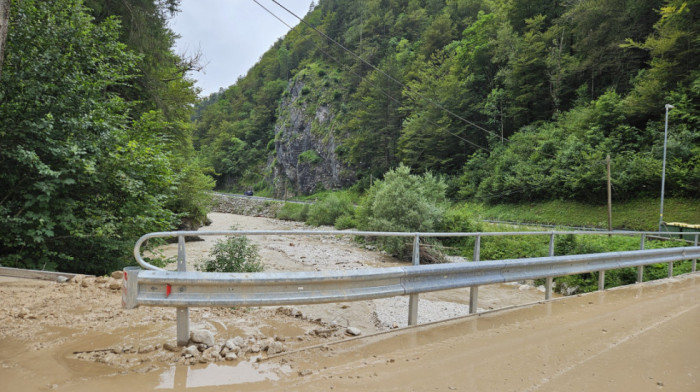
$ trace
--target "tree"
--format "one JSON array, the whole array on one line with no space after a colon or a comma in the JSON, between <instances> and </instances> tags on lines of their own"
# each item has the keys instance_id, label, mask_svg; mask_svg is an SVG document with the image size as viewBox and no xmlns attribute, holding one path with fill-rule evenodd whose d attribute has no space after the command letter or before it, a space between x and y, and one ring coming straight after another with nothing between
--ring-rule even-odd
<instances>
[{"instance_id":1,"label":"tree","mask_svg":"<svg viewBox=\"0 0 700 392\"><path fill-rule=\"evenodd\" d=\"M196 100L196 92L193 81L186 77L186 71L202 69L199 60L202 54L195 52L188 56L175 54L172 50L177 35L167 27L169 18L179 11L180 0L86 0L85 3L97 23L116 17L121 21L118 39L134 52L140 55L136 67L139 72L131 84L115 87L123 98L134 103L133 114L136 119L143 113L152 110L162 111L167 121L189 121L190 107Z\"/></svg>"},{"instance_id":2,"label":"tree","mask_svg":"<svg viewBox=\"0 0 700 392\"><path fill-rule=\"evenodd\" d=\"M0 85L0 188L6 191L0 199L0 263L9 266L69 270L76 272L103 273L129 262L130 247L142 233L170 229L176 221L176 213L166 208L178 179L172 169L168 154L162 145L144 143L132 137L144 131L128 131L128 104L114 92L115 87L128 84L138 58L118 41L119 25L113 17L95 25L79 0L24 0L14 4L11 16L13 23L8 35L7 55Z\"/></svg>"},{"instance_id":3,"label":"tree","mask_svg":"<svg viewBox=\"0 0 700 392\"><path fill-rule=\"evenodd\" d=\"M648 113L654 113L663 108L664 97L677 86L681 86L688 91L700 75L700 49L697 43L700 30L697 22L700 11L700 0L691 1L667 0L660 11L660 18L654 26L654 31L642 44L630 39L625 46L631 48L636 48L648 51L651 56L648 69L641 71L635 81L635 85L633 90L626 99L630 114L645 121L649 117Z\"/></svg>"},{"instance_id":4,"label":"tree","mask_svg":"<svg viewBox=\"0 0 700 392\"><path fill-rule=\"evenodd\" d=\"M8 32L10 16L11 0L0 0L0 78L2 74L2 68L6 43L7 32Z\"/></svg>"}]
</instances>

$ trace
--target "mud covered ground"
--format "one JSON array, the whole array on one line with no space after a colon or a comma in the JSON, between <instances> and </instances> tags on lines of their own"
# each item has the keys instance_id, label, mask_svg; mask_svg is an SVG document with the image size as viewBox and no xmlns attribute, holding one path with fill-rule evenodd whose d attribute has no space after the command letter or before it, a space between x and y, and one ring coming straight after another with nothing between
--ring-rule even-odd
<instances>
[{"instance_id":1,"label":"mud covered ground","mask_svg":"<svg viewBox=\"0 0 700 392\"><path fill-rule=\"evenodd\" d=\"M407 301L401 298L310 306L232 309L228 308L194 308L190 310L191 330L208 332L212 342L191 344L189 348L175 347L175 309L146 307L130 310L121 310L121 280L110 277L78 277L65 283L0 278L0 391L72 390L122 390L126 387L136 390L169 389L224 390L234 384L237 390L292 390L371 389L374 382L387 390L400 385L394 377L404 377L408 385L419 385L442 371L434 366L453 353L449 348L462 342L452 332L444 336L428 327L408 343L387 332L406 325ZM259 245L266 271L345 269L395 266L397 261L379 252L359 246L347 237L332 235L305 237L286 236L250 236ZM418 322L426 323L468 314L469 289L462 289L421 295ZM480 288L480 311L539 301L544 295L535 288L525 285L495 285ZM310 229L301 224L235 215L213 213L211 226L203 230L223 230L235 225L240 229L257 230ZM206 241L188 243L188 264L192 269L207 253L217 238L205 237ZM487 336L519 330L517 318L499 321L496 315L468 319L493 320ZM435 382L439 390L456 390L464 381L454 380L451 385ZM401 371L391 376L384 367L402 360ZM698 298L696 285L684 297L696 305ZM699 338L697 324L688 337L697 349ZM698 307L694 307L683 315L698 322ZM176 254L175 245L168 245L161 250L167 257ZM546 346L549 335L542 329L536 337ZM643 318L639 311L630 315L632 325ZM411 365L432 370L432 374L416 370L411 375ZM502 359L508 363L509 347L503 346ZM395 336L405 336L419 329L409 328ZM445 367L454 366L456 371L467 363L462 361ZM697 371L698 355L696 350L692 371ZM520 319L526 324L535 319L527 315ZM479 361L478 351L469 350L474 360ZM408 353L386 354L411 347ZM439 341L431 346L428 336L436 337ZM471 326L462 332L479 331Z\"/></svg>"}]
</instances>

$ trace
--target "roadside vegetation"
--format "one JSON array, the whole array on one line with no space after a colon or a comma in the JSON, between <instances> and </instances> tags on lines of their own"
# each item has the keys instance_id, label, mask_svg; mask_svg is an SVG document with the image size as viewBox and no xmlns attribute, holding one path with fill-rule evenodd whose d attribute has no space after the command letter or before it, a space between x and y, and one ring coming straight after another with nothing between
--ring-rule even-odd
<instances>
[{"instance_id":1,"label":"roadside vegetation","mask_svg":"<svg viewBox=\"0 0 700 392\"><path fill-rule=\"evenodd\" d=\"M532 223L581 227L603 228L607 230L607 205L596 205L572 201L553 200L539 202L491 204L480 203L475 206L479 211L481 216L486 219L509 221L523 223ZM640 231L658 230L660 202L659 198L652 198L648 197L619 202L613 200L612 211L613 228ZM667 222L677 222L696 223L700 222L700 203L697 199L681 198L665 198L664 203L664 217Z\"/></svg>"},{"instance_id":2,"label":"roadside vegetation","mask_svg":"<svg viewBox=\"0 0 700 392\"><path fill-rule=\"evenodd\" d=\"M414 231L469 232L509 232L546 230L534 227L487 223L483 219L494 218L525 222L531 217L541 217L535 222L559 225L598 227L607 223L607 215L602 223L591 218L599 210L606 214L606 207L593 208L581 203L560 201L514 205L486 205L482 203L457 203L449 207L445 195L446 183L431 175L415 175L405 165L388 172L384 179L376 181L367 193L359 198L357 205L350 202L348 191L328 192L311 196L316 202L312 205L287 203L278 213L277 218L302 221L310 225L333 225L338 229L354 228L360 230L410 232ZM513 259L549 256L549 235L519 235L481 238L480 260ZM590 233L590 235L555 235L554 254L561 255L640 250L641 237ZM630 225L624 228L637 231L655 231L658 223L655 212L657 200L646 199L621 203L616 210L621 219L634 220L638 226ZM463 257L467 260L473 260L474 238L443 237L438 241L428 240L431 251ZM591 273L554 278L555 290L564 294L570 294L597 290L598 273ZM411 245L404 238L358 238L363 242L372 242L388 253L406 260L410 259ZM667 199L665 203L666 215L697 222L696 202L684 199ZM637 275L635 267L606 272L606 287L635 283ZM667 277L668 264L655 264L644 267L644 281ZM645 250L690 245L686 242L648 238L645 242ZM691 272L691 261L675 262L674 275ZM433 260L442 260L442 257L429 257ZM640 218L643 214L651 217Z\"/></svg>"}]
</instances>

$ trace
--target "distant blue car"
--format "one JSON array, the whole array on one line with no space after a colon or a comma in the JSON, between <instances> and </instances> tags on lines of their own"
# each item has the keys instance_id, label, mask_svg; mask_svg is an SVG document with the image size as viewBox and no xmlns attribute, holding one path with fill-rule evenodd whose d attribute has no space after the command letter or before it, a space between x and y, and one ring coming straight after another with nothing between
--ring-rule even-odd
<instances>
[{"instance_id":1,"label":"distant blue car","mask_svg":"<svg viewBox=\"0 0 700 392\"><path fill-rule=\"evenodd\" d=\"M253 192L252 190L248 190L244 192L244 195L247 196L253 196Z\"/></svg>"}]
</instances>

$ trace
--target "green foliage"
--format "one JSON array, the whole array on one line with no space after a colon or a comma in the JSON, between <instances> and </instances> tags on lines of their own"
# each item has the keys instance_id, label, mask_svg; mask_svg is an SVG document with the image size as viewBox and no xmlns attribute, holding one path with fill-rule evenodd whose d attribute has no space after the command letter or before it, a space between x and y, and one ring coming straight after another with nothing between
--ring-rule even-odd
<instances>
[{"instance_id":1,"label":"green foliage","mask_svg":"<svg viewBox=\"0 0 700 392\"><path fill-rule=\"evenodd\" d=\"M298 160L299 163L317 164L323 160L321 156L314 150L306 150L299 155Z\"/></svg>"},{"instance_id":2,"label":"green foliage","mask_svg":"<svg viewBox=\"0 0 700 392\"><path fill-rule=\"evenodd\" d=\"M397 168L388 171L382 181L377 181L369 190L357 212L360 229L372 231L389 231L404 232L417 231L430 232L439 227L444 213L447 207L445 194L446 186L444 182L429 173L422 175L411 174L408 167L401 165ZM384 249L391 254L403 256L405 253L404 240L400 238L383 237L378 240Z\"/></svg>"},{"instance_id":3,"label":"green foliage","mask_svg":"<svg viewBox=\"0 0 700 392\"><path fill-rule=\"evenodd\" d=\"M468 204L464 204L460 206L454 206L445 212L438 230L442 232L479 232L483 230L483 226L479 221L479 210L477 206ZM441 239L443 245L451 247L456 247L462 249L465 254L468 254L468 249L473 249L474 241L474 237L446 237Z\"/></svg>"},{"instance_id":4,"label":"green foliage","mask_svg":"<svg viewBox=\"0 0 700 392\"><path fill-rule=\"evenodd\" d=\"M343 230L347 229L356 228L358 225L357 219L352 215L341 215L335 220L334 225L335 229L339 230Z\"/></svg>"},{"instance_id":5,"label":"green foliage","mask_svg":"<svg viewBox=\"0 0 700 392\"><path fill-rule=\"evenodd\" d=\"M306 18L322 31L378 68L369 67L356 57L325 42L304 25L294 30L272 47L239 83L204 100L196 122L196 144L207 151L219 176L218 186L229 186L254 175L240 170L262 171L279 145L273 135L276 126L289 122L289 109L280 104L282 96L292 94L288 86L299 85L297 105L307 114L315 134L334 141L337 155L356 172L360 189L367 189L370 183L401 163L420 173L428 171L460 178L460 186L449 193L490 203L563 199L597 204L606 199L605 156L612 155L614 200L627 200L659 194L661 154L664 102L676 105L670 114L666 194L676 197L697 198L700 192L699 112L700 86L697 13L700 6L697 0L642 0L628 3L615 0L585 0L573 2L489 1L397 1L322 0ZM321 127L311 116L317 107L329 107L334 125ZM310 152L304 152L299 163L325 164Z\"/></svg>"},{"instance_id":6,"label":"green foliage","mask_svg":"<svg viewBox=\"0 0 700 392\"><path fill-rule=\"evenodd\" d=\"M210 272L220 272L237 273L248 272L250 273L263 271L263 265L260 260L259 247L251 242L246 236L236 236L223 240L217 241L211 252L211 258L207 259L196 267L199 271Z\"/></svg>"},{"instance_id":7,"label":"green foliage","mask_svg":"<svg viewBox=\"0 0 700 392\"><path fill-rule=\"evenodd\" d=\"M310 208L308 204L292 203L286 203L277 211L276 215L276 219L297 221L303 222L307 220L308 218Z\"/></svg>"},{"instance_id":8,"label":"green foliage","mask_svg":"<svg viewBox=\"0 0 700 392\"><path fill-rule=\"evenodd\" d=\"M344 194L331 194L322 200L313 204L309 209L306 223L316 226L323 225L334 225L339 218L343 216L348 216L352 217L354 208L348 196ZM349 223L347 221L341 225Z\"/></svg>"},{"instance_id":9,"label":"green foliage","mask_svg":"<svg viewBox=\"0 0 700 392\"><path fill-rule=\"evenodd\" d=\"M132 83L115 86L114 90L124 99L133 103L132 107L137 119L143 112L160 111L168 121L188 121L192 105L197 97L193 80L185 76L186 72L200 68L199 59L200 54L178 55L172 51L177 35L168 28L169 19L179 11L180 0L124 0L116 1L94 0L84 0L87 10L95 19L96 23L101 23L108 19L113 18L121 21L118 39L132 52L138 54L139 58L135 65L134 79Z\"/></svg>"},{"instance_id":10,"label":"green foliage","mask_svg":"<svg viewBox=\"0 0 700 392\"><path fill-rule=\"evenodd\" d=\"M604 203L594 205L570 201L555 200L546 202L516 203L493 205L479 205L481 214L484 218L519 222L527 222L545 224L555 224L580 227L590 227L607 228L607 207ZM632 201L622 202L613 202L612 210L613 214L613 227L617 229L642 230L656 230L658 226L659 198L641 198ZM664 202L664 214L668 221L686 222L691 223L700 222L700 204L696 199L666 198Z\"/></svg>"},{"instance_id":11,"label":"green foliage","mask_svg":"<svg viewBox=\"0 0 700 392\"><path fill-rule=\"evenodd\" d=\"M555 255L572 254L581 254L635 250L639 249L640 237L604 236L581 236L568 235L557 238L555 245ZM555 289L563 294L571 294L598 290L598 272L583 274L573 275L554 278ZM606 271L605 280L606 287L613 287L635 283L637 278L637 268L624 268ZM668 264L661 263L645 266L643 275L645 281L668 277ZM653 249L682 246L687 244L671 241L646 241L645 249ZM690 261L674 262L674 275L690 272L691 266Z\"/></svg>"},{"instance_id":12,"label":"green foliage","mask_svg":"<svg viewBox=\"0 0 700 392\"><path fill-rule=\"evenodd\" d=\"M495 149L486 160L483 155L474 155L465 166L460 193L465 196L475 196L486 201L499 200L511 201L538 200L551 198L574 199L591 203L600 203L606 201L606 181L605 158L609 153L612 157L611 172L614 199L621 200L657 194L661 178L662 155L658 147L663 146L663 133L653 132L660 124L650 122L646 129L640 129L626 124L625 106L621 96L609 90L597 99L561 115L558 121L542 125L536 129L525 129L513 136L507 146ZM697 187L689 184L688 179L696 176L698 155L697 144L700 136L695 127L697 119L694 107L686 104L686 95L677 90L678 106L674 125L669 131L669 142L667 172L676 174L667 177L666 195L693 197L697 196ZM475 176L483 173L490 173L485 176Z\"/></svg>"},{"instance_id":13,"label":"green foliage","mask_svg":"<svg viewBox=\"0 0 700 392\"><path fill-rule=\"evenodd\" d=\"M138 140L143 144L158 145L167 156L173 171L174 178L171 190L173 194L167 205L170 210L178 213L180 220L180 226L187 229L193 229L203 224L206 219L206 215L211 208L212 200L211 195L207 192L214 188L214 180L203 172L208 170L194 152L191 141L191 130L188 124L178 121L167 121L161 111L150 111L142 114L140 119L134 122L129 132L130 138Z\"/></svg>"},{"instance_id":14,"label":"green foliage","mask_svg":"<svg viewBox=\"0 0 700 392\"><path fill-rule=\"evenodd\" d=\"M509 236L485 237L481 239L480 260L492 260L513 259L548 256L549 237L545 236L518 236ZM466 249L462 254L469 257L472 253L472 249ZM511 226L503 231L512 231Z\"/></svg>"},{"instance_id":15,"label":"green foliage","mask_svg":"<svg viewBox=\"0 0 700 392\"><path fill-rule=\"evenodd\" d=\"M194 207L203 205L197 198L207 182L196 169L185 164L189 137L188 125L181 121L163 121L157 112L140 112L140 119L131 123L128 110L132 105L123 89L132 85L135 66L142 59L128 50L119 39L122 27L116 18L105 18L96 24L79 0L58 0L49 2L28 0L13 3L7 48L0 87L0 188L7 191L0 200L0 225L6 228L0 235L0 263L10 266L103 274L133 262L130 256L134 241L144 233L172 229L180 216L201 216L204 211Z\"/></svg>"}]
</instances>

